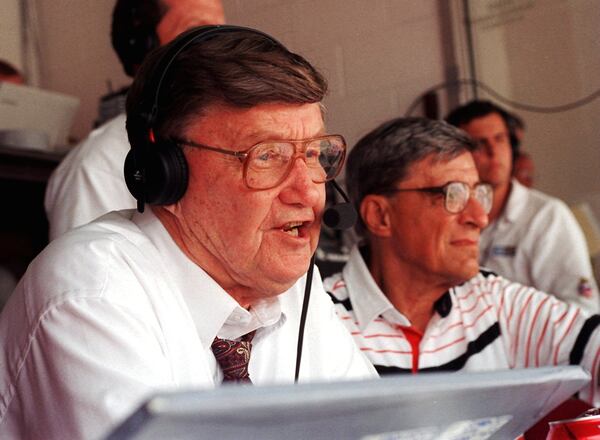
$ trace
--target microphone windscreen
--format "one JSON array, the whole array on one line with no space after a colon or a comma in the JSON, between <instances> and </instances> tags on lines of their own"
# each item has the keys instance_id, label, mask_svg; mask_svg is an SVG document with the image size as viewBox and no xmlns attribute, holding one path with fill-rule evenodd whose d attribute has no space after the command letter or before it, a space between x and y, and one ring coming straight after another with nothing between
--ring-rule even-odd
<instances>
[{"instance_id":1,"label":"microphone windscreen","mask_svg":"<svg viewBox=\"0 0 600 440\"><path fill-rule=\"evenodd\" d=\"M352 204L350 203L338 203L326 209L323 215L323 223L330 228L338 230L344 230L353 227L357 219L357 213Z\"/></svg>"}]
</instances>

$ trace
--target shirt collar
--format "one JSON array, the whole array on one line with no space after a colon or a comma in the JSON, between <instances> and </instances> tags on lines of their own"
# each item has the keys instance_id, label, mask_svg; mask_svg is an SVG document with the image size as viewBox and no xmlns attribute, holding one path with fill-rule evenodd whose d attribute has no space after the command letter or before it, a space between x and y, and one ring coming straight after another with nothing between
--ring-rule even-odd
<instances>
[{"instance_id":1,"label":"shirt collar","mask_svg":"<svg viewBox=\"0 0 600 440\"><path fill-rule=\"evenodd\" d=\"M343 275L354 312L361 332L365 331L369 324L382 314L387 320L395 324L406 326L412 325L407 317L397 310L381 290L374 280L361 254L361 250L356 246L351 251L348 264L343 268ZM443 318L448 316L452 308L452 298L448 290L434 303L434 310Z\"/></svg>"},{"instance_id":2,"label":"shirt collar","mask_svg":"<svg viewBox=\"0 0 600 440\"><path fill-rule=\"evenodd\" d=\"M434 304L434 310L443 318L448 316L452 308L452 298L449 291L447 291L439 298L438 298Z\"/></svg>"},{"instance_id":3,"label":"shirt collar","mask_svg":"<svg viewBox=\"0 0 600 440\"><path fill-rule=\"evenodd\" d=\"M368 325L379 316L385 314L388 319L395 321L400 325L411 325L406 317L396 310L390 301L384 294L374 280L362 256L359 248L356 245L351 251L348 262L343 269L343 275L352 305L360 330L364 332Z\"/></svg>"},{"instance_id":4,"label":"shirt collar","mask_svg":"<svg viewBox=\"0 0 600 440\"><path fill-rule=\"evenodd\" d=\"M135 213L133 220L144 233L164 258L173 282L181 294L188 308L202 343L209 348L216 336L228 339L235 339L260 327L283 324L285 317L282 313L278 297L262 300L255 304L248 310L243 308L215 281L200 267L188 258L175 242L151 209L147 209L143 214ZM210 309L210 313L205 312Z\"/></svg>"},{"instance_id":5,"label":"shirt collar","mask_svg":"<svg viewBox=\"0 0 600 440\"><path fill-rule=\"evenodd\" d=\"M508 199L502 214L503 220L513 223L516 222L526 208L526 199L527 189L514 178L511 181L511 187Z\"/></svg>"}]
</instances>

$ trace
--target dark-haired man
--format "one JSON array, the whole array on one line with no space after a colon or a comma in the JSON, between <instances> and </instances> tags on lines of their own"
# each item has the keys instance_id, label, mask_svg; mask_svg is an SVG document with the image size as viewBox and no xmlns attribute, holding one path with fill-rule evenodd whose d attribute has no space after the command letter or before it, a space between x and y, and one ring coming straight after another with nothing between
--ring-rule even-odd
<instances>
[{"instance_id":1,"label":"dark-haired man","mask_svg":"<svg viewBox=\"0 0 600 440\"><path fill-rule=\"evenodd\" d=\"M149 55L135 78L127 100L127 131L132 144L132 169L125 175L137 182L130 186L145 212L115 211L55 239L32 263L0 317L0 438L98 438L152 392L166 389L214 387L226 380L259 384L294 383L302 302L306 284L312 285L298 380L302 382L372 377L375 371L356 347L338 318L317 274L309 280L306 272L317 245L325 196L325 182L335 178L343 163L346 145L342 137L325 132L321 103L327 89L325 80L306 60L265 35L253 30L226 26L195 29ZM182 188L181 194L159 201L151 192ZM172 158L173 173L161 174L158 159ZM192 34L195 40L175 56L175 49ZM149 106L158 101L154 113ZM163 77L160 90L155 85Z\"/></svg>"},{"instance_id":2,"label":"dark-haired man","mask_svg":"<svg viewBox=\"0 0 600 440\"><path fill-rule=\"evenodd\" d=\"M128 192L123 179L123 161L129 149L125 127L125 114L121 113L94 130L90 135L73 149L52 174L47 185L44 204L49 224L49 236L51 240L74 227L82 225L110 211L135 207L135 201ZM112 26L112 44L126 73L133 77L146 55L153 49L172 40L180 33L194 26L209 24L222 24L225 20L221 0L117 0L113 11ZM123 104L111 104L120 112L124 111L125 90L121 95Z\"/></svg>"},{"instance_id":3,"label":"dark-haired man","mask_svg":"<svg viewBox=\"0 0 600 440\"><path fill-rule=\"evenodd\" d=\"M592 372L593 382L581 391L582 398L597 405L600 401L598 376L600 351L600 315L590 316L578 307L559 301L555 297L479 269L479 233L487 224L493 196L491 185L480 181L471 152L476 146L464 132L444 122L417 118L390 120L361 139L349 154L346 173L350 197L361 215L357 231L365 240L351 251L350 259L341 273L326 279L324 285L335 299L338 312L358 345L382 374L446 371L476 371L572 364L579 364Z\"/></svg>"},{"instance_id":4,"label":"dark-haired man","mask_svg":"<svg viewBox=\"0 0 600 440\"><path fill-rule=\"evenodd\" d=\"M475 141L478 148L472 152L481 180L492 185L494 192L494 201L489 216L490 225L482 232L480 247L480 263L507 278L552 294L563 300L581 307L592 313L600 311L600 295L595 281L585 238L577 221L567 206L560 200L536 190L527 188L512 177L515 153L511 146L508 112L488 101L472 101L451 112L447 117L448 122L466 131Z\"/></svg>"}]
</instances>

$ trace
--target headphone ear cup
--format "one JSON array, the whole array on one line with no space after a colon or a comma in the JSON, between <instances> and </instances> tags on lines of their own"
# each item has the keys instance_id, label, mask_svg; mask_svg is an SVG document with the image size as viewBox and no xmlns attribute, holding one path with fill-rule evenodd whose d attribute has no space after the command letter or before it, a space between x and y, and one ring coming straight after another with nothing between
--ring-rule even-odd
<instances>
[{"instance_id":1,"label":"headphone ear cup","mask_svg":"<svg viewBox=\"0 0 600 440\"><path fill-rule=\"evenodd\" d=\"M187 189L189 177L188 165L182 150L179 146L172 142L162 140L155 143L146 145L141 155L132 148L126 157L124 171L126 184L132 195L137 199L153 205L167 205L174 204L182 198Z\"/></svg>"},{"instance_id":2,"label":"headphone ear cup","mask_svg":"<svg viewBox=\"0 0 600 440\"><path fill-rule=\"evenodd\" d=\"M144 168L139 162L136 157L133 147L127 153L124 164L124 175L126 186L133 197L137 200L142 202L142 207L145 201L144 178Z\"/></svg>"}]
</instances>

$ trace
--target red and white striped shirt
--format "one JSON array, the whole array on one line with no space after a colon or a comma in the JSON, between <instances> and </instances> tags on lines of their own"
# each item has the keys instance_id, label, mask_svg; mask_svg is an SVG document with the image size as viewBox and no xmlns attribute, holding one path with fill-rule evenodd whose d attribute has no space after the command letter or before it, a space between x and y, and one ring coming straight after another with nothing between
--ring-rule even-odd
<instances>
[{"instance_id":1,"label":"red and white striped shirt","mask_svg":"<svg viewBox=\"0 0 600 440\"><path fill-rule=\"evenodd\" d=\"M580 391L580 397L596 406L600 405L599 375L600 369L600 316L588 314L575 306L569 305L550 295L505 279L490 272L483 271L468 281L449 290L434 304L435 312L423 334L412 327L410 321L391 304L372 278L359 250L355 246L343 271L326 279L324 285L336 304L336 310L359 347L369 358L381 374L409 372L454 371L476 371L561 365L579 365L593 373L591 383Z\"/></svg>"}]
</instances>

